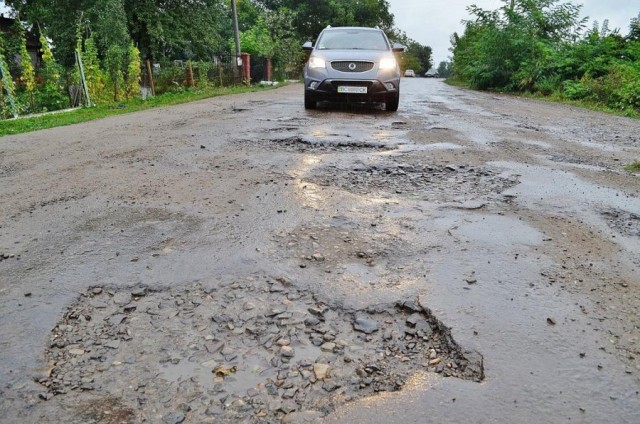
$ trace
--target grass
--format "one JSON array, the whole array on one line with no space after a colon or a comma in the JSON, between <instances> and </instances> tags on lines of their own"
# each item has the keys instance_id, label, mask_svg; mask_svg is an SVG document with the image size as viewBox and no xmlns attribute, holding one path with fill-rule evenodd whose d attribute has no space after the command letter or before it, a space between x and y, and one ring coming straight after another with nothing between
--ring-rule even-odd
<instances>
[{"instance_id":1,"label":"grass","mask_svg":"<svg viewBox=\"0 0 640 424\"><path fill-rule=\"evenodd\" d=\"M573 106L598 112L602 112L624 117L636 119L640 119L640 111L631 109L623 110L611 108L601 103L585 100L570 100L555 93L548 96L535 93L512 92L504 91L497 91L501 94L534 99L553 103L564 104ZM471 89L474 90L468 84L458 80L451 78L446 80L446 83L453 86Z\"/></svg>"},{"instance_id":2,"label":"grass","mask_svg":"<svg viewBox=\"0 0 640 424\"><path fill-rule=\"evenodd\" d=\"M635 173L640 173L640 162L637 161L625 166L625 169L628 171Z\"/></svg>"},{"instance_id":3,"label":"grass","mask_svg":"<svg viewBox=\"0 0 640 424\"><path fill-rule=\"evenodd\" d=\"M218 96L267 90L275 87L269 86L238 86L234 87L213 88L205 90L187 90L176 93L168 93L146 99L133 99L125 102L86 108L75 109L46 114L22 117L15 119L0 121L0 136L12 135L56 127L76 124L107 117L155 108L181 104Z\"/></svg>"}]
</instances>

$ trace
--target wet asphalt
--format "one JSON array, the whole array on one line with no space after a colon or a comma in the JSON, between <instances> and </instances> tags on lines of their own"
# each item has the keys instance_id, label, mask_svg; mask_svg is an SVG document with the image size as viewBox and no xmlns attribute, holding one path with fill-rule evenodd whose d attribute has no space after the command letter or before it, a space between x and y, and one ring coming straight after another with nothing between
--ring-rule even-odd
<instances>
[{"instance_id":1,"label":"wet asphalt","mask_svg":"<svg viewBox=\"0 0 640 424\"><path fill-rule=\"evenodd\" d=\"M35 418L47 410L63 419L64 411L37 398L41 390L32 378L45 364L44 352L51 332L69 305L91 286L130 287L141 284L163 288L265 276L285 276L298 290L320 295L336 308L356 309L418 297L450 331L459 346L479 352L484 358L484 380L479 383L419 370L402 389L341 404L323 419L327 422L499 422L637 422L640 411L640 333L637 309L640 304L640 180L622 166L640 157L640 122L565 106L453 88L436 79L404 79L399 113L386 113L381 106L324 104L316 111L304 111L300 84L261 93L213 99L192 104L0 139L0 253L7 257L0 262L0 377L4 422L15 422L22 413ZM309 260L320 253L323 261Z\"/></svg>"}]
</instances>

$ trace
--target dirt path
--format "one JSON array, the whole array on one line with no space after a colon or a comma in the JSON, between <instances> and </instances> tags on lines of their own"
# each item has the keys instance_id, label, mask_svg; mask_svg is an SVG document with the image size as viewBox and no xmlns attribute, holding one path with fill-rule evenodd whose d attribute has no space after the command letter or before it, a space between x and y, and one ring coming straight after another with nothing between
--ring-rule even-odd
<instances>
[{"instance_id":1,"label":"dirt path","mask_svg":"<svg viewBox=\"0 0 640 424\"><path fill-rule=\"evenodd\" d=\"M430 79L404 79L400 112L391 115L375 107L327 107L305 112L300 85L111 118L90 123L0 139L0 374L0 422L286 422L490 422L636 422L640 403L640 179L622 168L640 157L640 122L562 106L461 90Z\"/></svg>"}]
</instances>

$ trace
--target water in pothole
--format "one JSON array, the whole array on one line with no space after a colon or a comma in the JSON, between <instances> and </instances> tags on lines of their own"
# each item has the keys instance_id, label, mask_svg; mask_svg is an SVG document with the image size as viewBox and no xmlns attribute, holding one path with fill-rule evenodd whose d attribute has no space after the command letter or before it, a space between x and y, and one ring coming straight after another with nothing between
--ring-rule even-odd
<instances>
[{"instance_id":1,"label":"water in pothole","mask_svg":"<svg viewBox=\"0 0 640 424\"><path fill-rule=\"evenodd\" d=\"M250 389L254 389L267 382L276 380L279 369L270 365L266 359L267 353L261 349L244 354L242 360L238 362L227 363L220 361L212 360L201 362L193 362L186 360L175 363L167 362L163 367L159 377L169 382L179 382L190 380L199 384L207 390L214 389L217 384L222 384L226 392L239 396L244 396ZM308 343L298 343L294 345L296 362L307 362L314 363L321 354L320 348Z\"/></svg>"}]
</instances>

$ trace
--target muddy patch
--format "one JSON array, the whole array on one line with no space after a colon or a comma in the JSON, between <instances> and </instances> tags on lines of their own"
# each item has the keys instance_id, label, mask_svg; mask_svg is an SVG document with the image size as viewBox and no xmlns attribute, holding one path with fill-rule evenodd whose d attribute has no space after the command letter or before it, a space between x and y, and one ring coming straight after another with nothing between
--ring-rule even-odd
<instances>
[{"instance_id":1,"label":"muddy patch","mask_svg":"<svg viewBox=\"0 0 640 424\"><path fill-rule=\"evenodd\" d=\"M394 227L379 216L365 225L369 228L362 226L356 226L345 224L344 217L336 216L331 225L302 227L297 228L293 231L274 237L274 241L291 252L297 257L300 268L312 267L322 269L327 273L340 273L350 267L356 267L364 269L381 264L386 268L394 266L399 252L402 252L402 263L411 262L415 255L425 255L422 250L415 251L415 246L409 246L397 237L390 237L387 232L389 229L399 231L403 228ZM380 232L376 231L377 227L382 227ZM410 226L409 222L403 225Z\"/></svg>"},{"instance_id":2,"label":"muddy patch","mask_svg":"<svg viewBox=\"0 0 640 424\"><path fill-rule=\"evenodd\" d=\"M443 202L447 201L465 199L475 199L495 194L499 194L517 184L518 180L516 176L505 176L500 171L487 168L480 168L469 165L440 165L403 163L392 160L391 161L374 165L357 165L349 170L341 170L334 166L328 166L317 170L314 174L307 177L309 181L322 186L337 186L357 194L374 194L389 193L408 196L418 199Z\"/></svg>"},{"instance_id":3,"label":"muddy patch","mask_svg":"<svg viewBox=\"0 0 640 424\"><path fill-rule=\"evenodd\" d=\"M25 169L25 167L18 162L10 162L4 158L0 158L0 178L5 178L12 177L16 174Z\"/></svg>"},{"instance_id":4,"label":"muddy patch","mask_svg":"<svg viewBox=\"0 0 640 424\"><path fill-rule=\"evenodd\" d=\"M277 132L266 138L255 138L239 140L235 142L245 147L260 148L277 151L282 151L294 153L347 153L351 152L384 151L394 150L396 147L381 142L373 141L351 140L347 137L340 137L333 135L329 135L315 138L296 135L284 134Z\"/></svg>"},{"instance_id":5,"label":"muddy patch","mask_svg":"<svg viewBox=\"0 0 640 424\"><path fill-rule=\"evenodd\" d=\"M52 332L45 356L52 366L51 372L37 379L43 385L42 400L58 396L73 404L76 398L116 399L119 411L133 411L131 416L122 415L122 422L138 422L144 419L154 422L200 422L213 419L222 422L276 422L288 415L323 417L344 403L379 392L400 390L415 372L421 370L480 382L483 378L482 356L475 352L465 351L453 340L449 329L436 318L420 298L369 307L365 310L349 310L327 303L307 291L300 291L283 278L255 277L246 280L194 285L162 291L153 291L143 286L120 290L96 287L87 291L68 310ZM96 422L111 422L108 417L94 416Z\"/></svg>"}]
</instances>

